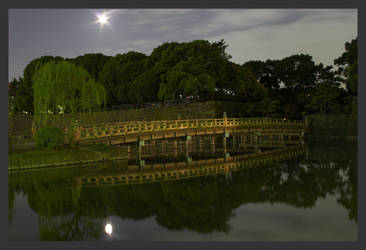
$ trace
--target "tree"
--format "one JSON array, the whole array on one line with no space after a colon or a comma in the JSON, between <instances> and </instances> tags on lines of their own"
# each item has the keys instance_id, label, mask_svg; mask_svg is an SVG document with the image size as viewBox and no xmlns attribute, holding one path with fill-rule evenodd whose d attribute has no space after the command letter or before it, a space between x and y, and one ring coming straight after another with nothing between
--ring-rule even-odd
<instances>
[{"instance_id":1,"label":"tree","mask_svg":"<svg viewBox=\"0 0 366 250\"><path fill-rule=\"evenodd\" d=\"M243 66L249 68L253 73L256 77L259 82L263 84L265 88L269 91L269 95L272 96L270 95L280 88L280 77L279 66L280 60L269 60L268 58L268 60L264 62L260 61L249 61L243 64Z\"/></svg>"},{"instance_id":2,"label":"tree","mask_svg":"<svg viewBox=\"0 0 366 250\"><path fill-rule=\"evenodd\" d=\"M10 113L14 113L14 111L18 108L14 107L16 106L16 94L19 87L23 80L20 76L19 80L15 78L10 82L8 84L8 112Z\"/></svg>"},{"instance_id":3,"label":"tree","mask_svg":"<svg viewBox=\"0 0 366 250\"><path fill-rule=\"evenodd\" d=\"M119 54L112 58L108 60L99 74L99 82L105 87L107 95L107 102L108 106L126 103L131 103L128 95L129 91L129 88L135 79L140 75L145 72L146 68L146 55L138 52L129 52L125 54Z\"/></svg>"},{"instance_id":4,"label":"tree","mask_svg":"<svg viewBox=\"0 0 366 250\"><path fill-rule=\"evenodd\" d=\"M137 103L142 104L145 102L151 101L155 101L158 99L158 95L160 79L158 75L156 73L153 68L151 68L140 75L133 81L129 87L129 91L128 96L130 101L134 103Z\"/></svg>"},{"instance_id":5,"label":"tree","mask_svg":"<svg viewBox=\"0 0 366 250\"><path fill-rule=\"evenodd\" d=\"M307 91L303 91L303 96L302 94L303 101L300 103L305 103L303 112L329 113L335 113L342 112L342 99L340 86L341 82L341 78L338 77L335 71L332 70L333 66L325 66L321 63L316 66L316 75L315 86Z\"/></svg>"},{"instance_id":6,"label":"tree","mask_svg":"<svg viewBox=\"0 0 366 250\"><path fill-rule=\"evenodd\" d=\"M166 81L169 89L176 98L179 96L193 96L195 100L198 96L209 96L209 98L213 99L213 95L216 85L215 78L210 75L207 68L204 65L204 58L201 56L195 57L190 57L186 60L180 62L173 67L167 72L166 77Z\"/></svg>"},{"instance_id":7,"label":"tree","mask_svg":"<svg viewBox=\"0 0 366 250\"><path fill-rule=\"evenodd\" d=\"M347 113L349 112L357 115L357 97L358 89L357 85L358 77L358 72L357 68L358 66L357 57L358 59L357 53L358 49L357 42L358 38L357 37L350 42L345 42L345 52L343 52L341 56L334 60L334 64L339 67L337 73L342 79L343 84L344 83L348 93L349 94L342 99L344 99Z\"/></svg>"},{"instance_id":8,"label":"tree","mask_svg":"<svg viewBox=\"0 0 366 250\"><path fill-rule=\"evenodd\" d=\"M49 62L40 68L35 74L33 78L34 83L33 87L34 93L34 97L35 119L37 127L44 126L49 118L49 113L54 113L58 111L59 107L63 107L66 112L70 112L71 118L70 133L72 133L76 112L88 112L90 113L106 102L106 94L103 86L95 81L89 73L84 69L67 62ZM70 139L71 141L74 135L70 134Z\"/></svg>"},{"instance_id":9,"label":"tree","mask_svg":"<svg viewBox=\"0 0 366 250\"><path fill-rule=\"evenodd\" d=\"M255 75L252 72L249 67L245 66L241 66L237 64L230 62L230 69L228 69L229 74L227 79L228 83L224 90L227 93L231 95L232 99L250 101L255 101L262 100L267 94L267 89L257 80Z\"/></svg>"},{"instance_id":10,"label":"tree","mask_svg":"<svg viewBox=\"0 0 366 250\"><path fill-rule=\"evenodd\" d=\"M230 57L225 51L227 46L223 40L212 43L202 40L195 40L195 41L184 43L166 43L154 49L149 58L148 64L154 67L155 72L160 76L161 81L159 93L159 98L162 100L169 97L173 97L177 99L191 95L196 98L201 97L213 99L215 90L219 85L223 86L223 73Z\"/></svg>"},{"instance_id":11,"label":"tree","mask_svg":"<svg viewBox=\"0 0 366 250\"><path fill-rule=\"evenodd\" d=\"M325 83L321 83L315 90L311 95L311 100L309 104L305 106L305 110L310 111L308 112L325 113L335 113L340 110L340 105L337 101L339 94L339 88L334 86L330 86Z\"/></svg>"},{"instance_id":12,"label":"tree","mask_svg":"<svg viewBox=\"0 0 366 250\"><path fill-rule=\"evenodd\" d=\"M87 70L93 78L97 81L99 81L99 74L108 60L113 57L107 56L100 53L94 53L96 54L90 53L92 54L86 54L82 55L70 60L70 61L74 63L75 65L80 66Z\"/></svg>"},{"instance_id":13,"label":"tree","mask_svg":"<svg viewBox=\"0 0 366 250\"><path fill-rule=\"evenodd\" d=\"M271 100L270 98L266 97L260 102L261 112L263 116L274 117L279 117L281 113L281 109L280 102L279 100Z\"/></svg>"},{"instance_id":14,"label":"tree","mask_svg":"<svg viewBox=\"0 0 366 250\"><path fill-rule=\"evenodd\" d=\"M347 89L352 95L356 96L357 94L357 50L358 52L357 45L357 37L350 42L346 42L345 45L345 52L343 52L341 56L334 60L334 64L338 66L338 74L346 79L343 81L345 82Z\"/></svg>"},{"instance_id":15,"label":"tree","mask_svg":"<svg viewBox=\"0 0 366 250\"><path fill-rule=\"evenodd\" d=\"M18 88L17 87L16 95L14 100L15 104L15 113L22 113L24 112L34 114L33 102L34 104L33 95L33 91L32 87L34 82L33 81L33 77L36 71L45 64L52 61L56 62L64 60L62 57L44 56L43 57L37 58L33 60L25 67L24 72L24 76L23 81L21 81Z\"/></svg>"},{"instance_id":16,"label":"tree","mask_svg":"<svg viewBox=\"0 0 366 250\"><path fill-rule=\"evenodd\" d=\"M310 55L301 54L299 55L294 55L284 58L279 62L277 66L279 71L279 78L281 82L283 82L285 87L289 89L295 89L297 90L309 87L314 86L316 78L316 72L317 68Z\"/></svg>"}]
</instances>

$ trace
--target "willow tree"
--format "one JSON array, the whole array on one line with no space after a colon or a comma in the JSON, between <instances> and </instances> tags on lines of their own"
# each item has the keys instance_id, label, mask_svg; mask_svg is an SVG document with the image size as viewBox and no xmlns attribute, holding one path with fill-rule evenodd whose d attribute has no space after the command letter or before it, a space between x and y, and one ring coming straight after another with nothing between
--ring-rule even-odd
<instances>
[{"instance_id":1,"label":"willow tree","mask_svg":"<svg viewBox=\"0 0 366 250\"><path fill-rule=\"evenodd\" d=\"M70 139L72 143L75 118L77 112L86 112L90 114L98 109L101 105L106 104L106 94L103 86L95 81L91 75L86 70L71 63L63 61L59 62L50 62L41 67L35 74L33 78L34 104L34 111L36 126L45 126L50 118L50 114L59 112L60 107L65 110L66 113L70 113L71 121L69 130L70 132Z\"/></svg>"}]
</instances>

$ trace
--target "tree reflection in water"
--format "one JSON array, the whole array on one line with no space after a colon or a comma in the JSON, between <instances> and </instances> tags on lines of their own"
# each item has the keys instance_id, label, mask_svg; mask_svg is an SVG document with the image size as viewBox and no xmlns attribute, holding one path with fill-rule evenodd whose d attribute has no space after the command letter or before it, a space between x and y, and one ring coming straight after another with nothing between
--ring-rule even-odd
<instances>
[{"instance_id":1,"label":"tree reflection in water","mask_svg":"<svg viewBox=\"0 0 366 250\"><path fill-rule=\"evenodd\" d=\"M245 204L254 203L284 203L295 207L308 208L314 207L318 199L331 195L336 195L338 203L347 209L350 219L357 222L357 149L354 142L341 147L334 147L322 143L309 145L309 156L230 173L229 175L223 174L166 182L118 186L82 188L75 178L83 173L84 168L78 168L37 172L25 174L9 175L9 223L11 223L12 215L15 206L14 193L24 192L27 196L29 207L39 215L39 240L76 240L99 239L104 235L104 224L107 217L117 216L123 219L141 220L154 216L158 224L170 230L191 230L202 233L208 233L216 231L229 233L230 229L229 220L234 215L233 210Z\"/></svg>"}]
</instances>

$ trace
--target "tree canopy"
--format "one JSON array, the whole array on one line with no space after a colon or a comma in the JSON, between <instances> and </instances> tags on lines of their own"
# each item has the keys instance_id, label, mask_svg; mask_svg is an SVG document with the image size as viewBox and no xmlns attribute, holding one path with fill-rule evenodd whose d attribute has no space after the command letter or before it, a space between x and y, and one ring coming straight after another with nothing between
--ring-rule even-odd
<instances>
[{"instance_id":1,"label":"tree canopy","mask_svg":"<svg viewBox=\"0 0 366 250\"><path fill-rule=\"evenodd\" d=\"M222 40L215 42L211 42L204 40L197 40L189 42L166 42L153 49L150 55L133 51L113 56L106 56L100 53L82 55L75 58L65 59L61 57L45 56L33 60L26 66L23 77L10 82L8 91L9 101L9 108L15 113L34 113L33 78L36 71L49 62L58 62L65 61L84 69L96 81L103 85L106 93L106 100L108 107L124 104L138 104L142 106L147 102L154 102L174 99L178 102L186 98L191 98L195 101L214 100L227 100L251 103L254 108L242 115L249 116L261 114L283 115L290 118L301 118L305 113L321 112L332 113L355 112L357 104L357 38L345 44L345 51L334 62L335 70L331 64L327 66L315 63L312 56L307 54L295 54L279 59L268 59L264 61L255 60L246 62L241 65L230 61L231 57L226 51L228 45ZM276 114L262 110L262 103L273 103Z\"/></svg>"},{"instance_id":2,"label":"tree canopy","mask_svg":"<svg viewBox=\"0 0 366 250\"><path fill-rule=\"evenodd\" d=\"M34 113L33 102L34 104L33 97L33 91L32 87L34 82L33 81L33 77L36 71L45 64L52 61L62 61L63 57L43 56L33 60L25 67L23 75L23 79L20 83L18 89L17 87L15 102L14 107L16 112L20 113L25 112L33 114Z\"/></svg>"},{"instance_id":3,"label":"tree canopy","mask_svg":"<svg viewBox=\"0 0 366 250\"><path fill-rule=\"evenodd\" d=\"M353 95L357 95L357 57L358 59L357 53L358 49L357 48L357 37L350 42L346 42L345 45L345 52L343 52L341 56L334 60L334 64L338 66L338 72L341 76L345 77L344 81L346 84L347 90L351 92Z\"/></svg>"},{"instance_id":4,"label":"tree canopy","mask_svg":"<svg viewBox=\"0 0 366 250\"><path fill-rule=\"evenodd\" d=\"M99 80L101 84L105 87L107 94L107 103L109 106L113 105L130 103L128 94L130 86L135 79L140 75L143 74L146 68L145 66L147 55L137 52L129 52L125 54L119 54L114 57L110 58L105 64L103 68L99 74Z\"/></svg>"},{"instance_id":5,"label":"tree canopy","mask_svg":"<svg viewBox=\"0 0 366 250\"><path fill-rule=\"evenodd\" d=\"M99 107L106 102L106 94L103 86L95 81L91 75L83 68L64 61L59 62L49 62L42 66L35 74L32 79L33 80L35 119L38 124L41 124L47 121L49 113L57 113L61 107L73 115L77 112L90 112L94 111Z\"/></svg>"}]
</instances>

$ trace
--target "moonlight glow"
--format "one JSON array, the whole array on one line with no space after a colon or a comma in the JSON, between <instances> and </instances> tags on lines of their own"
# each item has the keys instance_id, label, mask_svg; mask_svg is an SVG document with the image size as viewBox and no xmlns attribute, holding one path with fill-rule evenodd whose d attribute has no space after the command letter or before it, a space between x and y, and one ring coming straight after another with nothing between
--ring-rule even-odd
<instances>
[{"instance_id":1,"label":"moonlight glow","mask_svg":"<svg viewBox=\"0 0 366 250\"><path fill-rule=\"evenodd\" d=\"M108 20L110 18L105 14L100 14L98 15L97 16L97 20L98 18L97 22L101 24L102 27L103 25L108 24Z\"/></svg>"},{"instance_id":2,"label":"moonlight glow","mask_svg":"<svg viewBox=\"0 0 366 250\"><path fill-rule=\"evenodd\" d=\"M110 224L106 224L105 228L105 232L109 235L111 235L113 230L112 227L112 225Z\"/></svg>"}]
</instances>

